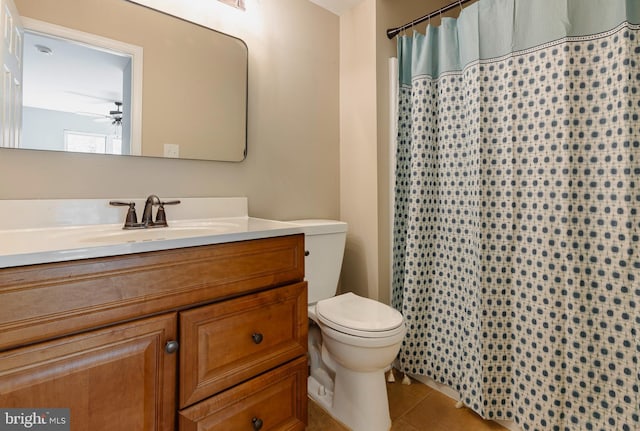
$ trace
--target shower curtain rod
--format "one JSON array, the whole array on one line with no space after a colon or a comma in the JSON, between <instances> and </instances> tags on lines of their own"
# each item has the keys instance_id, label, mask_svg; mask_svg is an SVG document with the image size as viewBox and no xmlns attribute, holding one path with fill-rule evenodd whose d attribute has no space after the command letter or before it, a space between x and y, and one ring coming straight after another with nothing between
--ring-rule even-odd
<instances>
[{"instance_id":1,"label":"shower curtain rod","mask_svg":"<svg viewBox=\"0 0 640 431\"><path fill-rule=\"evenodd\" d=\"M459 6L461 9L463 5L474 0L457 0L439 9L425 15L417 19L398 27L386 30L386 33L389 39L392 39L402 31L413 26L423 22L437 15L441 14L454 8Z\"/></svg>"}]
</instances>

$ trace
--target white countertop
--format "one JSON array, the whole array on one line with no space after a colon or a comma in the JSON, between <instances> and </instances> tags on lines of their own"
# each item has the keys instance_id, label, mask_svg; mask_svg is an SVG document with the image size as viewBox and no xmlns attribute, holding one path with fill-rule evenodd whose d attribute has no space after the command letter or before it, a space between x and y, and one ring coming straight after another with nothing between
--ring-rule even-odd
<instances>
[{"instance_id":1,"label":"white countertop","mask_svg":"<svg viewBox=\"0 0 640 431\"><path fill-rule=\"evenodd\" d=\"M225 198L222 209L217 211L211 203L217 198L194 198L183 200L184 205L179 212L172 207L166 207L169 227L128 230L122 229L126 208L121 208L114 213L123 220L117 223L75 224L74 217L82 217L83 208L93 212L89 218L93 220L110 221L109 217L99 214L103 208L113 213L113 207L108 207L108 200L42 201L0 201L0 211L11 210L18 214L24 213L25 208L42 214L26 216L33 228L25 222L10 221L8 229L0 230L0 268L110 256L257 239L303 233L300 227L291 223L248 217L246 213L246 198ZM62 211L66 216L58 217L56 210ZM192 217L197 213L205 216L197 218ZM174 213L181 218L171 218ZM142 213L142 206L136 209ZM42 220L38 217L54 221Z\"/></svg>"}]
</instances>

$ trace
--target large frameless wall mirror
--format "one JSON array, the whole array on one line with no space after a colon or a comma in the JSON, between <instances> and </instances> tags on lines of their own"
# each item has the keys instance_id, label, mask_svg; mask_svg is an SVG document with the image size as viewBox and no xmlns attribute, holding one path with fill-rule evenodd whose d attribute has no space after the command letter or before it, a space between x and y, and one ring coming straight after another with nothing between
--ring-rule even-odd
<instances>
[{"instance_id":1,"label":"large frameless wall mirror","mask_svg":"<svg viewBox=\"0 0 640 431\"><path fill-rule=\"evenodd\" d=\"M242 161L246 155L247 103L247 47L241 40L126 0L2 0L14 2L24 28L22 62L22 95L17 98L22 107L22 132L12 146L19 148L225 161Z\"/></svg>"}]
</instances>

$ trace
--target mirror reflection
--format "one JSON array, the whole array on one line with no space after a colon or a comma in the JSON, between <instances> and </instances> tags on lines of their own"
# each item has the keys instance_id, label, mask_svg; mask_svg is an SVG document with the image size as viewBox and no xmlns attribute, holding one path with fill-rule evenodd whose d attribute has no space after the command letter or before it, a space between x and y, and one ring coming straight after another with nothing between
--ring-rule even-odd
<instances>
[{"instance_id":1,"label":"mirror reflection","mask_svg":"<svg viewBox=\"0 0 640 431\"><path fill-rule=\"evenodd\" d=\"M14 0L24 26L22 138L19 147L24 148L211 160L240 161L244 159L246 147L247 50L241 40L125 0Z\"/></svg>"},{"instance_id":2,"label":"mirror reflection","mask_svg":"<svg viewBox=\"0 0 640 431\"><path fill-rule=\"evenodd\" d=\"M45 24L25 19L23 23L29 27L42 29L42 34L26 29L24 35L23 71L22 122L23 127L20 147L31 149L84 152L106 154L141 155L139 134L132 138L131 134L140 128L140 123L132 127L132 121L139 118L131 115L132 101L131 92L133 55L98 48L99 40L84 44L50 35L55 31Z\"/></svg>"}]
</instances>

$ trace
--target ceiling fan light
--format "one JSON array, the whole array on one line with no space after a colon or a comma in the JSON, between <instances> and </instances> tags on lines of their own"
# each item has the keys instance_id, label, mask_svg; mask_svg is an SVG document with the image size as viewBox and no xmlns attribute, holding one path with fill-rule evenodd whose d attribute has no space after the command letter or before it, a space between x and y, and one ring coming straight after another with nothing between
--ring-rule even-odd
<instances>
[{"instance_id":1,"label":"ceiling fan light","mask_svg":"<svg viewBox=\"0 0 640 431\"><path fill-rule=\"evenodd\" d=\"M38 52L44 55L50 56L53 55L53 50L47 46L38 44L34 45L34 46Z\"/></svg>"}]
</instances>

